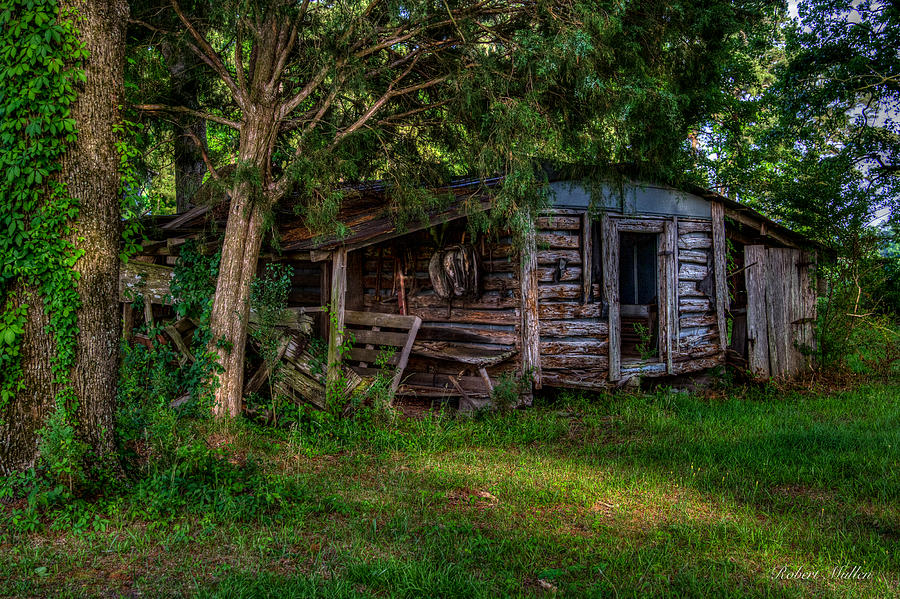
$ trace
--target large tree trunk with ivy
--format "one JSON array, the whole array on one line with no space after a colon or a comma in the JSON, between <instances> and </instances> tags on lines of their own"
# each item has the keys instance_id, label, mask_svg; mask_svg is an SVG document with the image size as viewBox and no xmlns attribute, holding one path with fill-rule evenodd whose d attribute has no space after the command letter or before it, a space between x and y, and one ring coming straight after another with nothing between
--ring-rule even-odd
<instances>
[{"instance_id":1,"label":"large tree trunk with ivy","mask_svg":"<svg viewBox=\"0 0 900 599\"><path fill-rule=\"evenodd\" d=\"M6 404L0 414L3 423L0 429L0 474L22 471L34 466L38 456L39 432L54 405L54 397L59 388L54 383L50 360L55 351L53 340L48 331L50 325L49 318L43 307L41 298L36 289L18 285L14 292L17 305L24 303L29 305L21 342L22 370L19 389Z\"/></svg>"},{"instance_id":2,"label":"large tree trunk with ivy","mask_svg":"<svg viewBox=\"0 0 900 599\"><path fill-rule=\"evenodd\" d=\"M79 133L61 158L59 180L66 185L65 193L79 205L77 220L72 223L71 245L80 255L74 265L80 302L76 314L78 332L68 330L64 311L72 308L74 303L59 305L67 298L43 297L37 286L19 282L11 293L16 303L28 305L20 347L21 370L16 393L4 408L0 463L5 473L34 466L41 448L41 429L46 426L61 392L69 423L76 422L75 435L99 461L112 456L120 323L118 303L119 252L121 235L119 157L117 152L115 128L124 91L124 39L128 8L126 0L66 0L60 4L60 18L73 19L79 41L89 55L81 66L86 74L70 112ZM74 344L57 345L56 340L74 334ZM46 202L53 187L40 190ZM63 256L55 268L66 268ZM54 273L40 275L52 281ZM65 384L71 383L71 393L66 391ZM69 401L77 403L75 411Z\"/></svg>"},{"instance_id":3,"label":"large tree trunk with ivy","mask_svg":"<svg viewBox=\"0 0 900 599\"><path fill-rule=\"evenodd\" d=\"M124 94L125 36L129 7L125 0L64 0L62 9L71 8L77 12L79 36L90 56L85 61L86 80L72 109L79 133L76 143L67 153L63 162L63 179L70 195L80 201L80 210L75 229L75 247L84 252L75 264L81 305L78 310L78 338L72 381L78 405L75 418L78 423L78 434L100 458L114 453L115 404L118 374L119 344L121 322L118 302L119 254L121 238L120 181L116 126L120 121L119 110Z\"/></svg>"}]
</instances>

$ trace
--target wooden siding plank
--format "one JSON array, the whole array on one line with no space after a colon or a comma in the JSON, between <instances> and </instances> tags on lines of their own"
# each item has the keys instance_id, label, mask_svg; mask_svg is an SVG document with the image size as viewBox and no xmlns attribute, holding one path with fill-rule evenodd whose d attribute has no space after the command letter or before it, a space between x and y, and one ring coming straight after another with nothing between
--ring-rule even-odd
<instances>
[{"instance_id":1,"label":"wooden siding plank","mask_svg":"<svg viewBox=\"0 0 900 599\"><path fill-rule=\"evenodd\" d=\"M520 294L521 298L520 315L520 344L521 370L523 374L530 372L535 389L541 389L541 364L539 326L539 299L540 293L537 277L537 248L535 231L531 229L526 235L525 243L520 256Z\"/></svg>"},{"instance_id":2,"label":"wooden siding plank","mask_svg":"<svg viewBox=\"0 0 900 599\"><path fill-rule=\"evenodd\" d=\"M745 272L747 295L747 323L748 357L749 369L752 377L760 380L767 379L770 375L768 330L766 310L766 274L767 270L766 249L763 245L747 245L744 250L744 262L747 266Z\"/></svg>"},{"instance_id":3,"label":"wooden siding plank","mask_svg":"<svg viewBox=\"0 0 900 599\"><path fill-rule=\"evenodd\" d=\"M712 223L714 283L716 312L720 336L721 348L723 352L727 349L726 310L729 306L729 302L725 269L726 259L725 227L724 220L724 206L719 202L712 202L711 207Z\"/></svg>"},{"instance_id":4,"label":"wooden siding plank","mask_svg":"<svg viewBox=\"0 0 900 599\"><path fill-rule=\"evenodd\" d=\"M621 340L619 290L618 280L619 258L619 252L618 235L615 222L605 213L601 216L601 220L603 263L603 281L608 310L609 358L609 381L616 382L621 378Z\"/></svg>"},{"instance_id":5,"label":"wooden siding plank","mask_svg":"<svg viewBox=\"0 0 900 599\"><path fill-rule=\"evenodd\" d=\"M582 225L582 262L583 268L582 279L583 289L582 303L587 304L591 298L592 273L591 271L592 259L592 224L590 215L586 213L581 217Z\"/></svg>"}]
</instances>

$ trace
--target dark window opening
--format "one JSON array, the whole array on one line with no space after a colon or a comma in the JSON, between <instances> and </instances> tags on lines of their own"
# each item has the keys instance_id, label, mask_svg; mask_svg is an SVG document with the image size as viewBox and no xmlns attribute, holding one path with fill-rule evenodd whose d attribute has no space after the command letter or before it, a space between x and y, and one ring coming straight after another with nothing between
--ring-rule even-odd
<instances>
[{"instance_id":1,"label":"dark window opening","mask_svg":"<svg viewBox=\"0 0 900 599\"><path fill-rule=\"evenodd\" d=\"M658 283L657 279L658 265L657 246L658 234L620 233L619 240L619 289L622 357L646 360L658 358L659 338L658 303Z\"/></svg>"},{"instance_id":2,"label":"dark window opening","mask_svg":"<svg viewBox=\"0 0 900 599\"><path fill-rule=\"evenodd\" d=\"M619 266L620 284L619 296L621 304L646 305L656 303L658 291L657 286L657 234L647 234L621 233L620 238Z\"/></svg>"}]
</instances>

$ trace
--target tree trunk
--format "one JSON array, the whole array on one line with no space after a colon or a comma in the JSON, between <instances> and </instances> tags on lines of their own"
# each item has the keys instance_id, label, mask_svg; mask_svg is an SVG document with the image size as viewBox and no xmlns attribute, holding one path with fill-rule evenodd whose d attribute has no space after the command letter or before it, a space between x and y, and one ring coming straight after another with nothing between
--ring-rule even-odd
<instances>
[{"instance_id":1,"label":"tree trunk","mask_svg":"<svg viewBox=\"0 0 900 599\"><path fill-rule=\"evenodd\" d=\"M269 203L263 191L255 188L254 183L241 177L263 177L268 166L277 129L274 109L250 111L242 124L239 156L240 164L258 170L255 174L239 172L231 191L231 200L223 244L216 290L210 323L212 337L211 348L218 356L218 361L223 370L218 378L213 411L216 416L237 416L241 413L245 351L251 282L255 276L264 232L264 218Z\"/></svg>"},{"instance_id":2,"label":"tree trunk","mask_svg":"<svg viewBox=\"0 0 900 599\"><path fill-rule=\"evenodd\" d=\"M121 230L119 156L116 147L117 136L113 128L120 121L119 108L124 96L125 34L129 7L125 0L64 0L62 8L74 8L78 14L78 32L90 55L85 64L86 80L72 111L79 133L76 142L63 159L63 179L71 196L80 200L80 212L76 225L75 246L86 251L74 266L79 275L78 290L82 302L77 315L79 329L74 370L72 380L79 407L74 417L78 423L78 434L101 459L114 454L114 426L121 322L118 301L119 257Z\"/></svg>"},{"instance_id":3,"label":"tree trunk","mask_svg":"<svg viewBox=\"0 0 900 599\"><path fill-rule=\"evenodd\" d=\"M55 351L53 340L47 331L50 324L49 317L43 308L43 301L34 289L26 289L18 284L14 292L18 305L24 302L29 305L21 348L22 372L22 388L7 402L0 417L3 423L0 429L0 475L6 475L33 467L37 459L39 439L37 432L44 424L47 416L54 405L54 398L58 390L53 381L50 360Z\"/></svg>"},{"instance_id":4,"label":"tree trunk","mask_svg":"<svg viewBox=\"0 0 900 599\"><path fill-rule=\"evenodd\" d=\"M198 117L180 114L175 125L174 152L175 186L177 212L181 213L192 207L192 201L207 172L200 144L206 146L206 121ZM167 40L160 44L160 49L165 58L170 77L170 93L169 104L194 109L199 109L200 77L204 74L201 61L189 47L180 41L172 42Z\"/></svg>"},{"instance_id":5,"label":"tree trunk","mask_svg":"<svg viewBox=\"0 0 900 599\"><path fill-rule=\"evenodd\" d=\"M77 11L79 37L90 54L84 65L86 80L71 111L79 132L76 142L63 157L61 179L67 185L68 193L81 202L73 239L75 247L86 251L73 267L80 277L77 288L82 303L77 313L78 328L76 353L71 382L79 405L74 417L78 437L89 445L96 459L103 460L114 453L113 437L120 328L118 300L119 252L121 235L119 159L113 127L119 120L118 106L122 103L124 89L125 31L128 9L125 0L67 0L61 3L61 14L70 8ZM59 391L51 370L51 361L56 352L43 299L36 290L18 285L15 292L16 299L29 305L22 345L22 388L9 402L2 415L4 424L0 432L0 472L7 473L32 467L38 459L39 431L44 425Z\"/></svg>"}]
</instances>

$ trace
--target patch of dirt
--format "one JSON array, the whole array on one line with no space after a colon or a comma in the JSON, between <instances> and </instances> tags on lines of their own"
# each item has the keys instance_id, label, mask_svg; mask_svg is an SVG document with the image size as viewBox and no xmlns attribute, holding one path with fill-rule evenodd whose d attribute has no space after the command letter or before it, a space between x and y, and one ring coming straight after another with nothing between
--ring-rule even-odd
<instances>
[{"instance_id":1,"label":"patch of dirt","mask_svg":"<svg viewBox=\"0 0 900 599\"><path fill-rule=\"evenodd\" d=\"M499 503L499 499L495 496L485 491L466 488L462 488L450 492L447 496L448 504L455 507L468 506L478 509L486 509L496 507Z\"/></svg>"},{"instance_id":2,"label":"patch of dirt","mask_svg":"<svg viewBox=\"0 0 900 599\"><path fill-rule=\"evenodd\" d=\"M814 503L826 503L834 500L834 492L826 489L816 488L800 483L775 486L771 490L771 494L795 500L804 499Z\"/></svg>"}]
</instances>

